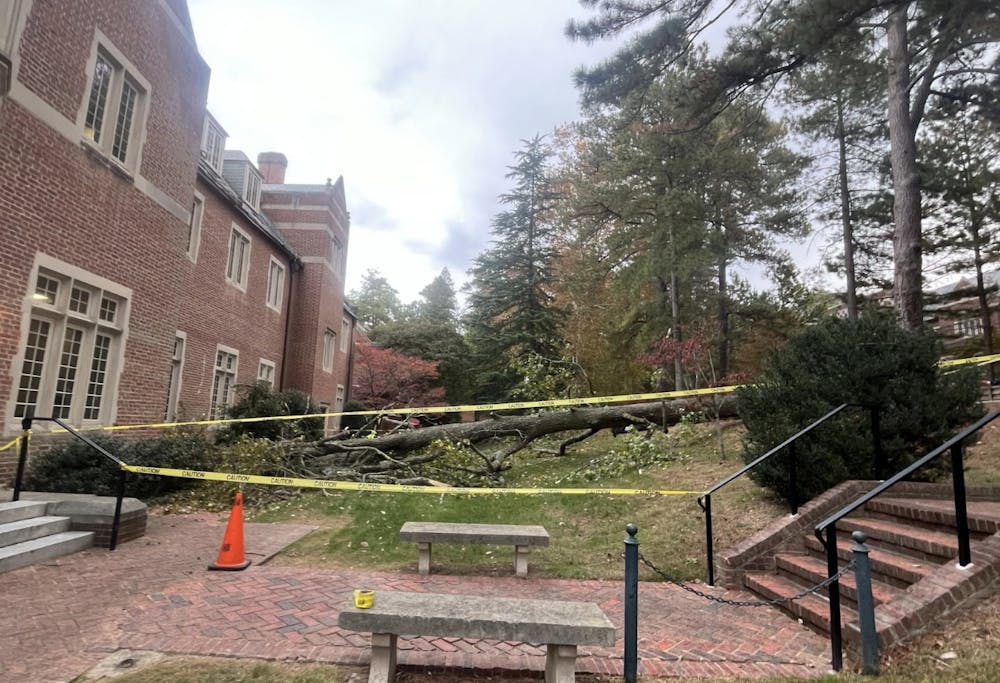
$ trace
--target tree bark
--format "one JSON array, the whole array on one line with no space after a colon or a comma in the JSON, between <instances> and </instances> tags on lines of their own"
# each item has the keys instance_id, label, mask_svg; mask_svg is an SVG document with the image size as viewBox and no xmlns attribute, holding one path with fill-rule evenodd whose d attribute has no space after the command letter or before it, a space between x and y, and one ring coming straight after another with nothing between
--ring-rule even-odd
<instances>
[{"instance_id":1,"label":"tree bark","mask_svg":"<svg viewBox=\"0 0 1000 683\"><path fill-rule=\"evenodd\" d=\"M917 330L923 325L922 298L921 204L919 177L916 162L915 124L911 117L910 106L910 61L907 38L907 18L908 2L900 5L889 14L887 25L888 69L888 122L890 137L890 157L894 195L893 206L894 228L894 304L899 318L904 327Z\"/></svg>"},{"instance_id":2,"label":"tree bark","mask_svg":"<svg viewBox=\"0 0 1000 683\"><path fill-rule=\"evenodd\" d=\"M335 437L291 447L292 454L302 457L310 468L357 468L360 464L369 465L387 460L386 453L397 455L427 447L437 440L476 445L493 439L516 438L516 448L505 448L503 457L507 457L539 437L565 431L623 429L629 425L650 426L676 424L683 414L707 408L705 402L695 399L683 399L669 402L652 402L603 407L586 407L517 416L499 416L473 422L439 425L368 438L347 438ZM735 396L727 395L719 402L719 419L737 416ZM499 468L500 462L493 462Z\"/></svg>"},{"instance_id":3,"label":"tree bark","mask_svg":"<svg viewBox=\"0 0 1000 683\"><path fill-rule=\"evenodd\" d=\"M843 102L839 92L836 99L837 122L836 136L838 141L839 161L839 179L844 252L846 287L846 301L849 320L858 320L856 292L855 260L848 180L848 171L846 147L846 136L843 113Z\"/></svg>"}]
</instances>

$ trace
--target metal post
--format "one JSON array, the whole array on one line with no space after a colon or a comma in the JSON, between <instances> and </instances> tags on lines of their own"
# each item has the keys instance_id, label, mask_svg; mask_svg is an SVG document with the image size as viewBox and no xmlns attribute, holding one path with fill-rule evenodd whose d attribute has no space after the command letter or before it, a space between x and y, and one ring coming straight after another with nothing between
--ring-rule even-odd
<instances>
[{"instance_id":1,"label":"metal post","mask_svg":"<svg viewBox=\"0 0 1000 683\"><path fill-rule=\"evenodd\" d=\"M637 621L639 542L635 537L638 530L636 525L629 523L626 528L628 536L625 540L625 594L624 617L624 683L635 683L637 679Z\"/></svg>"},{"instance_id":2,"label":"metal post","mask_svg":"<svg viewBox=\"0 0 1000 683\"><path fill-rule=\"evenodd\" d=\"M703 508L705 515L706 543L707 565L707 584L714 587L714 558L713 535L712 521L711 498L711 494L706 494L703 499Z\"/></svg>"},{"instance_id":3,"label":"metal post","mask_svg":"<svg viewBox=\"0 0 1000 683\"><path fill-rule=\"evenodd\" d=\"M124 495L126 472L124 469L120 469L117 485L115 511L113 519L109 547L109 551L114 551L117 545L118 539L121 509Z\"/></svg>"},{"instance_id":4,"label":"metal post","mask_svg":"<svg viewBox=\"0 0 1000 683\"><path fill-rule=\"evenodd\" d=\"M22 420L22 433L20 442L18 463L16 471L12 501L18 501L23 483L23 479L28 453L28 448L30 437L30 431L33 419L33 409L29 407L27 415Z\"/></svg>"},{"instance_id":5,"label":"metal post","mask_svg":"<svg viewBox=\"0 0 1000 683\"><path fill-rule=\"evenodd\" d=\"M796 516L798 509L797 472L797 459L796 455L795 442L793 441L788 445L789 463L789 478L790 498L791 514Z\"/></svg>"},{"instance_id":6,"label":"metal post","mask_svg":"<svg viewBox=\"0 0 1000 683\"><path fill-rule=\"evenodd\" d=\"M951 456L953 487L959 550L959 564L964 567L971 564L970 536L967 510L966 491L964 475L963 455L962 451L963 446L960 440L951 447Z\"/></svg>"},{"instance_id":7,"label":"metal post","mask_svg":"<svg viewBox=\"0 0 1000 683\"><path fill-rule=\"evenodd\" d=\"M831 666L834 671L840 671L843 665L842 650L842 633L840 595L839 579L832 582L828 588L828 593L830 608L830 634L832 655ZM835 524L831 524L827 529L826 539L827 563L828 576L834 576L839 572L837 546L837 536Z\"/></svg>"},{"instance_id":8,"label":"metal post","mask_svg":"<svg viewBox=\"0 0 1000 683\"><path fill-rule=\"evenodd\" d=\"M885 456L882 445L880 418L880 410L878 406L872 406L871 411L871 425L873 442L875 474L879 480L883 480L887 475L887 466L885 460Z\"/></svg>"},{"instance_id":9,"label":"metal post","mask_svg":"<svg viewBox=\"0 0 1000 683\"><path fill-rule=\"evenodd\" d=\"M853 557L855 565L854 571L857 591L857 599L862 651L862 673L866 675L879 675L879 663L878 646L875 622L874 605L869 550L865 543L867 536L862 531L854 531L852 535L855 543L852 547Z\"/></svg>"}]
</instances>

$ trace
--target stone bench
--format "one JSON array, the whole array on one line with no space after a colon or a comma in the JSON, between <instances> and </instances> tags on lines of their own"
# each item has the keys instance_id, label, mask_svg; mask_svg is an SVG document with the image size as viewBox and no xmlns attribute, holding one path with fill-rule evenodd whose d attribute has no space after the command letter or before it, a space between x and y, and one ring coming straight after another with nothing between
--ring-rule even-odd
<instances>
[{"instance_id":1,"label":"stone bench","mask_svg":"<svg viewBox=\"0 0 1000 683\"><path fill-rule=\"evenodd\" d=\"M393 680L396 664L397 636L402 635L418 635L525 642L547 646L545 677L546 683L569 683L575 680L575 663L578 645L596 645L613 646L616 641L615 627L596 604L582 602L539 600L386 591L376 593L374 607L360 610L352 604L339 613L339 626L349 630L373 633L369 683L388 683Z\"/></svg>"},{"instance_id":2,"label":"stone bench","mask_svg":"<svg viewBox=\"0 0 1000 683\"><path fill-rule=\"evenodd\" d=\"M549 533L542 526L490 524L424 522L405 522L400 530L400 540L417 543L418 551L418 570L421 575L430 574L431 554L431 543L440 543L513 545L515 549L515 571L517 576L523 577L527 576L527 558L531 546L549 546Z\"/></svg>"}]
</instances>

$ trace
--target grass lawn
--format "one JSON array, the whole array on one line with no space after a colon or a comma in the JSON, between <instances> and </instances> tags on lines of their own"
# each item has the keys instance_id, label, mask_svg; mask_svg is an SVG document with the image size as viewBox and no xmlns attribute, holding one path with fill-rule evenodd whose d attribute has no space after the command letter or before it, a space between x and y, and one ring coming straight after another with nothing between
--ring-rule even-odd
<instances>
[{"instance_id":1,"label":"grass lawn","mask_svg":"<svg viewBox=\"0 0 1000 683\"><path fill-rule=\"evenodd\" d=\"M278 564L335 567L374 567L392 570L416 568L415 544L399 542L398 530L405 521L477 522L544 525L551 535L550 547L532 550L531 566L533 575L566 578L622 578L621 555L627 522L638 525L642 552L657 565L684 579L704 579L706 570L703 514L694 494L675 496L647 495L510 495L401 494L366 492L314 492L254 514L253 521L298 521L323 526L272 561ZM719 441L710 425L682 426L665 435L653 434L658 446L672 454L672 461L647 471L616 474L612 480L592 481L585 477L593 459L616 458L607 453L625 448L626 438L601 435L576 447L565 458L523 451L507 474L508 486L542 488L607 487L701 491L743 465L738 455L743 428L732 422L722 430L727 459L720 458ZM772 496L744 477L713 498L713 514L717 548L724 548L759 530L788 511ZM438 544L434 548L434 563L450 574L511 573L513 548L470 545Z\"/></svg>"}]
</instances>

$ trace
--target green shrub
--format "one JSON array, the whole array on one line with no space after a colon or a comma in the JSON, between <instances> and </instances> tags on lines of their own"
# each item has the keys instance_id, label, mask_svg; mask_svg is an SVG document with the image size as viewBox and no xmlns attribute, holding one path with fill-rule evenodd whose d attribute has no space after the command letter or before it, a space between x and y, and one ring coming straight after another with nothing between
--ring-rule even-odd
<instances>
[{"instance_id":1,"label":"green shrub","mask_svg":"<svg viewBox=\"0 0 1000 683\"><path fill-rule=\"evenodd\" d=\"M238 400L226 408L226 418L250 418L289 415L303 415L322 412L320 408L307 394L297 391L275 392L267 382L257 382L251 385L242 385L236 388ZM233 443L243 436L273 440L285 440L298 438L306 440L317 440L323 438L324 418L303 418L295 420L279 420L229 424L220 430L217 437L219 443Z\"/></svg>"},{"instance_id":2,"label":"green shrub","mask_svg":"<svg viewBox=\"0 0 1000 683\"><path fill-rule=\"evenodd\" d=\"M888 316L868 315L855 322L830 318L804 331L770 354L757 381L738 390L739 411L748 432L743 451L748 463L842 403L869 403L881 406L881 433L888 474L893 474L954 433L959 426L982 414L975 371L942 372L938 365L941 349L939 341L931 333L903 330ZM804 502L844 480L876 478L869 411L852 407L796 442L798 502ZM792 494L788 487L788 452L787 448L750 472L753 479L790 501Z\"/></svg>"},{"instance_id":3,"label":"green shrub","mask_svg":"<svg viewBox=\"0 0 1000 683\"><path fill-rule=\"evenodd\" d=\"M342 429L349 429L353 431L359 431L368 428L375 420L375 416L367 415L344 415L341 419L341 425ZM352 399L345 404L344 412L365 411L369 410L365 404Z\"/></svg>"},{"instance_id":4,"label":"green shrub","mask_svg":"<svg viewBox=\"0 0 1000 683\"><path fill-rule=\"evenodd\" d=\"M73 440L31 457L25 481L25 488L39 491L93 494L107 496L116 494L119 469L117 465L83 442ZM90 439L110 453L131 465L184 469L207 469L211 461L213 446L201 432L168 432L161 437L130 440L100 434L88 435ZM127 474L125 495L146 500L190 486L196 482L186 479L148 475Z\"/></svg>"}]
</instances>

